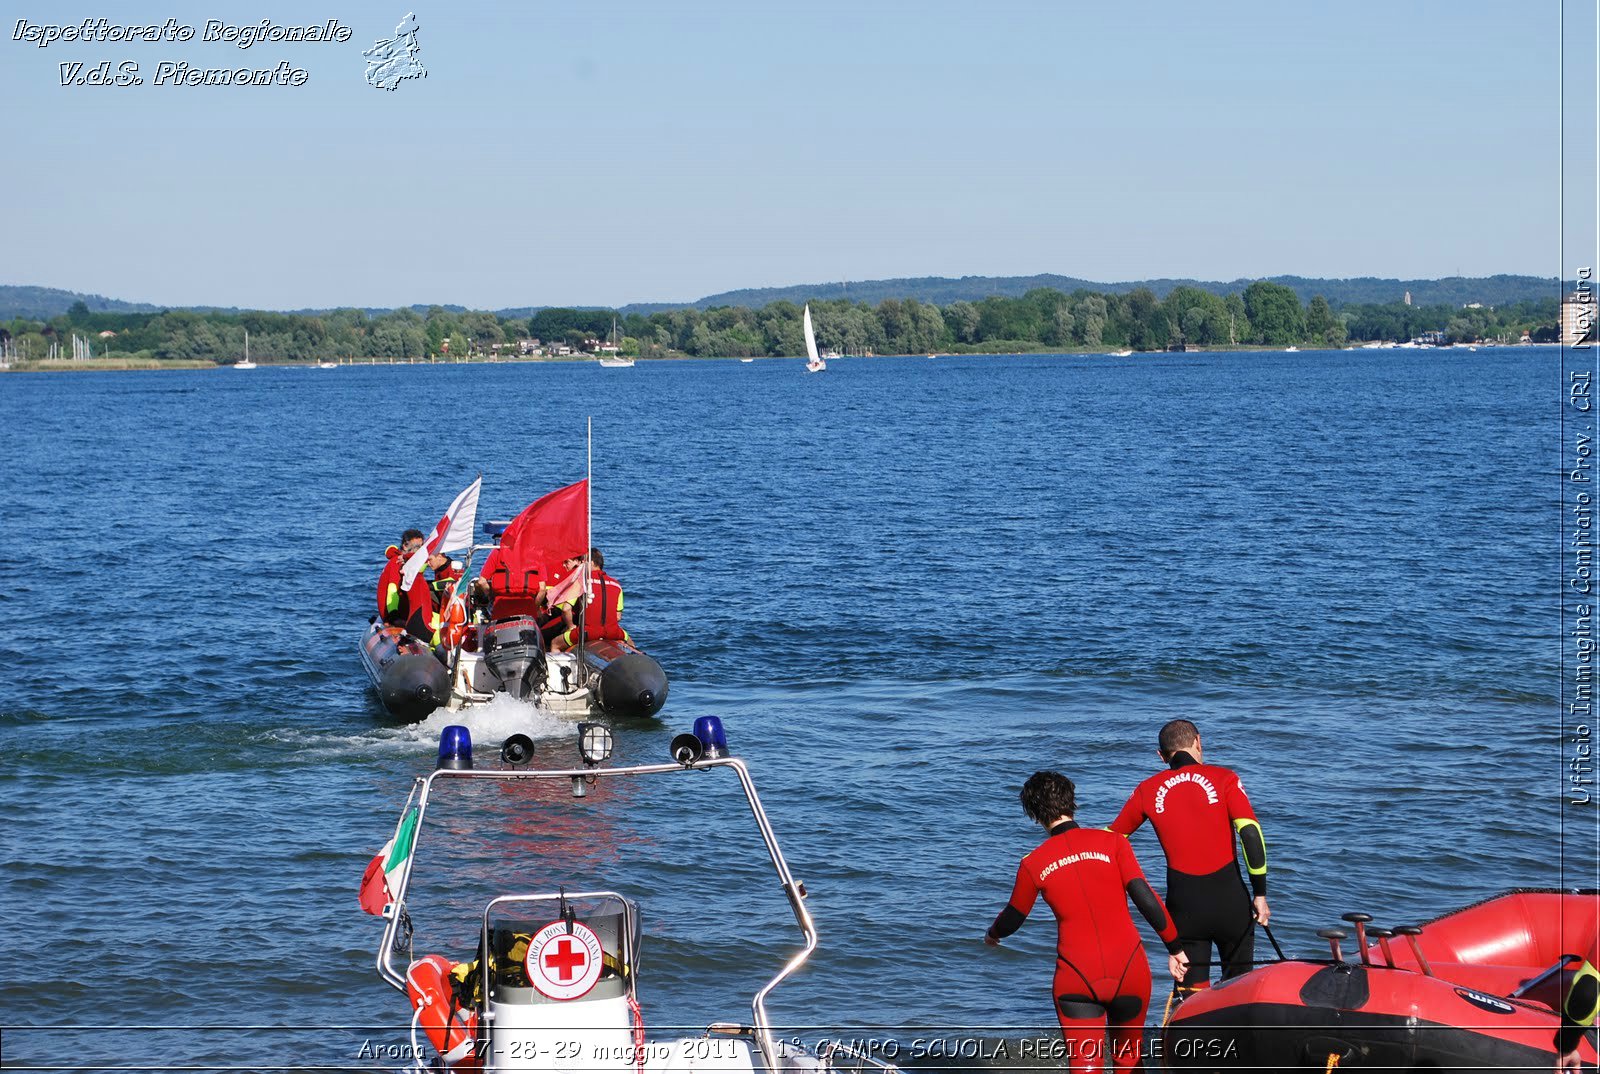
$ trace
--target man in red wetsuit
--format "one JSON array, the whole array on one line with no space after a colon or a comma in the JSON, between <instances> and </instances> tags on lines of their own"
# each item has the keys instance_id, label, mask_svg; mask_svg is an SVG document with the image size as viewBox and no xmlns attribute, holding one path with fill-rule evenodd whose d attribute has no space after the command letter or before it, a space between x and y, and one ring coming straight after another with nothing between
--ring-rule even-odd
<instances>
[{"instance_id":1,"label":"man in red wetsuit","mask_svg":"<svg viewBox=\"0 0 1600 1074\"><path fill-rule=\"evenodd\" d=\"M1140 1070L1143 1023L1150 996L1151 978L1144 948L1126 905L1130 899L1168 947L1170 971L1176 979L1184 974L1187 964L1177 942L1177 932L1162 902L1146 881L1128 841L1105 830L1080 828L1074 821L1075 789L1070 779L1056 772L1042 771L1030 777L1020 793L1024 811L1047 830L1050 837L1021 861L1011 898L984 936L991 947L1020 927L1041 892L1057 918L1057 962L1052 991L1068 1054L1068 1069L1074 1072L1099 1070L1109 1030L1114 1070Z\"/></svg>"},{"instance_id":2,"label":"man in red wetsuit","mask_svg":"<svg viewBox=\"0 0 1600 1074\"><path fill-rule=\"evenodd\" d=\"M1168 862L1166 901L1178 928L1190 968L1182 984L1190 990L1209 987L1211 947L1216 946L1225 980L1251 969L1254 949L1253 919L1266 925L1271 914L1266 899L1267 868L1264 840L1251 805L1237 774L1227 768L1203 763L1200 736L1193 722L1179 719L1165 724L1158 735L1159 754L1169 767L1139 783L1108 830L1129 837L1146 819L1151 820ZM1240 879L1234 847L1236 831L1244 854L1254 898L1247 893Z\"/></svg>"}]
</instances>

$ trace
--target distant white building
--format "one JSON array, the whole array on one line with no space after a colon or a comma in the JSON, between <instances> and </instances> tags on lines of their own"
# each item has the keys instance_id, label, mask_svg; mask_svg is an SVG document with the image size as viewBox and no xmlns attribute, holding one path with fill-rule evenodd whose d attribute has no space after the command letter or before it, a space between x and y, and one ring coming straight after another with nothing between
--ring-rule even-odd
<instances>
[{"instance_id":1,"label":"distant white building","mask_svg":"<svg viewBox=\"0 0 1600 1074\"><path fill-rule=\"evenodd\" d=\"M1562 299L1560 324L1562 344L1569 346L1593 340L1595 335L1596 298L1593 289L1568 294Z\"/></svg>"}]
</instances>

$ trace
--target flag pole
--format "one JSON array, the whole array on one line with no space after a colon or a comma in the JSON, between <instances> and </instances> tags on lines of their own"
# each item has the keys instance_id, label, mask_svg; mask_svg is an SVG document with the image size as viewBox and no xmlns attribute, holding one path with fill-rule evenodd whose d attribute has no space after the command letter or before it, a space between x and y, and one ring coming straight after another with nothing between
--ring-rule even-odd
<instances>
[{"instance_id":1,"label":"flag pole","mask_svg":"<svg viewBox=\"0 0 1600 1074\"><path fill-rule=\"evenodd\" d=\"M586 535L583 556L583 589L584 613L579 625L580 630L579 643L580 650L586 646L586 625L591 589L591 566L588 555L592 546L592 414L587 418L586 447Z\"/></svg>"}]
</instances>

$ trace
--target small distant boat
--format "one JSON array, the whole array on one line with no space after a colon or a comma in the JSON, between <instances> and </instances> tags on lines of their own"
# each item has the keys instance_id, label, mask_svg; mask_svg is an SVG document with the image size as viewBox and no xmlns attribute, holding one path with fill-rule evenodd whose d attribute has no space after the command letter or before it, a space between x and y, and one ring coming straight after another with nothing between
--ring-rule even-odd
<instances>
[{"instance_id":1,"label":"small distant boat","mask_svg":"<svg viewBox=\"0 0 1600 1074\"><path fill-rule=\"evenodd\" d=\"M804 307L803 316L803 328L808 360L805 368L807 373L813 373L825 371L827 367L826 362L819 354L816 343L808 304Z\"/></svg>"},{"instance_id":2,"label":"small distant boat","mask_svg":"<svg viewBox=\"0 0 1600 1074\"><path fill-rule=\"evenodd\" d=\"M319 362L313 367L319 369L332 369L337 368L337 363L324 361L325 362Z\"/></svg>"},{"instance_id":3,"label":"small distant boat","mask_svg":"<svg viewBox=\"0 0 1600 1074\"><path fill-rule=\"evenodd\" d=\"M1285 353L1295 353L1300 349L1296 346L1291 345L1285 348Z\"/></svg>"},{"instance_id":4,"label":"small distant boat","mask_svg":"<svg viewBox=\"0 0 1600 1074\"><path fill-rule=\"evenodd\" d=\"M613 353L598 359L600 366L606 368L632 368L635 363L633 357L626 357ZM617 322L614 315L613 322L613 329L609 340L614 352L618 344Z\"/></svg>"},{"instance_id":5,"label":"small distant boat","mask_svg":"<svg viewBox=\"0 0 1600 1074\"><path fill-rule=\"evenodd\" d=\"M1130 349L1124 349L1116 352L1112 352L1112 356L1123 357L1131 356L1134 352Z\"/></svg>"},{"instance_id":6,"label":"small distant boat","mask_svg":"<svg viewBox=\"0 0 1600 1074\"><path fill-rule=\"evenodd\" d=\"M244 355L243 359L235 363L233 368L238 369L252 370L257 368L257 364L249 360L249 346L248 331L246 331L244 342Z\"/></svg>"},{"instance_id":7,"label":"small distant boat","mask_svg":"<svg viewBox=\"0 0 1600 1074\"><path fill-rule=\"evenodd\" d=\"M749 357L739 359L742 364L749 364L754 362L754 358Z\"/></svg>"}]
</instances>

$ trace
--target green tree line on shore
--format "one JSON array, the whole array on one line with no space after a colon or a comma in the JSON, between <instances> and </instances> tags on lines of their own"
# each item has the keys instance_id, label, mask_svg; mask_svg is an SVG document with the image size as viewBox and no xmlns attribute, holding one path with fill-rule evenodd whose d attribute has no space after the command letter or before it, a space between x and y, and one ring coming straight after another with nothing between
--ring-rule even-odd
<instances>
[{"instance_id":1,"label":"green tree line on shore","mask_svg":"<svg viewBox=\"0 0 1600 1074\"><path fill-rule=\"evenodd\" d=\"M811 303L818 345L852 354L875 353L1160 350L1181 345L1220 349L1239 346L1333 347L1431 336L1443 342L1544 342L1558 339L1556 299L1520 302L1500 308L1371 304L1335 308L1318 295L1304 305L1290 288L1262 280L1226 297L1191 287L1177 287L1163 300L1144 287L1123 295L1038 288L1019 297L994 297L939 306L911 299L886 299L874 306L842 299ZM176 310L157 313L91 312L79 301L66 314L43 322L18 319L0 324L0 337L19 358L42 359L54 342L70 353L69 335L88 337L96 357L234 362L243 356L246 331L252 356L264 360L315 361L479 356L521 352L525 340L580 349L588 342L617 334L622 353L645 357L778 356L804 353L800 306L785 300L754 308L732 306L622 315L603 309L542 309L529 318L502 318L492 313L402 309L375 316L354 308L313 315L261 312L229 313Z\"/></svg>"}]
</instances>

